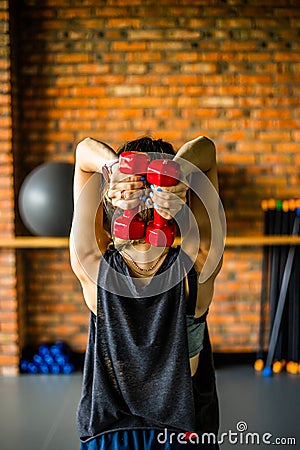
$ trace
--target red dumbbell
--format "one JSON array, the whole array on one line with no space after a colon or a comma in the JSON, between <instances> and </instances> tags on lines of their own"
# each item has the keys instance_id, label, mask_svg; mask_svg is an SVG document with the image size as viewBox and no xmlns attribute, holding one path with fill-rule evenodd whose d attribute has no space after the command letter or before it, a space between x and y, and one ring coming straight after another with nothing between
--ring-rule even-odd
<instances>
[{"instance_id":1,"label":"red dumbbell","mask_svg":"<svg viewBox=\"0 0 300 450\"><path fill-rule=\"evenodd\" d=\"M145 222L141 220L138 216L139 209L136 207L129 210L124 210L123 215L117 218L114 223L114 230L113 232L115 237L126 240L134 240L143 238L145 235ZM145 153L137 152L132 152L123 152L119 158L119 168L120 172L126 174L143 175L145 176L147 172L147 168L150 160L149 156Z\"/></svg>"},{"instance_id":2,"label":"red dumbbell","mask_svg":"<svg viewBox=\"0 0 300 450\"><path fill-rule=\"evenodd\" d=\"M157 159L159 160L154 160L149 164L147 172L147 182L160 186L174 186L179 183L180 171L179 164L174 161L166 159ZM175 224L164 218L154 209L154 219L148 223L146 230L146 242L157 247L167 247L171 246L174 240L176 232Z\"/></svg>"}]
</instances>

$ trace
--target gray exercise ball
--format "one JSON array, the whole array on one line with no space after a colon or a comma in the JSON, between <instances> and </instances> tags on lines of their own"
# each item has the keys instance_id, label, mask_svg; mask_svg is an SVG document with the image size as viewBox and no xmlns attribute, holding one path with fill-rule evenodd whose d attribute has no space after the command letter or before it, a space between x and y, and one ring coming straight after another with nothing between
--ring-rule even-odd
<instances>
[{"instance_id":1,"label":"gray exercise ball","mask_svg":"<svg viewBox=\"0 0 300 450\"><path fill-rule=\"evenodd\" d=\"M25 225L32 234L40 236L68 236L70 231L73 212L73 179L74 167L72 164L64 162L47 162L37 167L31 172L27 176L22 184L19 195L19 207L20 215Z\"/></svg>"}]
</instances>

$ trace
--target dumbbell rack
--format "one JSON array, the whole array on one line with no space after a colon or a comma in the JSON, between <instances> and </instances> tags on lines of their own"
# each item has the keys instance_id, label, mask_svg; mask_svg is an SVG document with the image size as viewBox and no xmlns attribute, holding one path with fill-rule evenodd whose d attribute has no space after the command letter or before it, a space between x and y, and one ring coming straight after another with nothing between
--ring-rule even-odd
<instances>
[{"instance_id":1,"label":"dumbbell rack","mask_svg":"<svg viewBox=\"0 0 300 450\"><path fill-rule=\"evenodd\" d=\"M264 233L273 243L272 247L263 246L262 277L262 285L261 292L259 342L256 361L254 366L257 371L262 371L263 375L267 377L280 372L284 369L291 374L300 373L300 333L299 329L300 309L299 279L300 275L300 255L297 247L300 231L300 200L278 200L270 199L262 201L262 206L264 217ZM285 245L281 246L276 243L279 239L281 234L290 236L289 242ZM264 361L265 342L268 333L268 343L266 361Z\"/></svg>"}]
</instances>

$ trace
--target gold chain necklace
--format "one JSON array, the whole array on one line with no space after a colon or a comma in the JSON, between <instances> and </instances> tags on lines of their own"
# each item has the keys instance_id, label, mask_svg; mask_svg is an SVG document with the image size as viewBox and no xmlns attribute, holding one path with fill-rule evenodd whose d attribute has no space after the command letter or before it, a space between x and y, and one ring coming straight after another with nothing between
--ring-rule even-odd
<instances>
[{"instance_id":1,"label":"gold chain necklace","mask_svg":"<svg viewBox=\"0 0 300 450\"><path fill-rule=\"evenodd\" d=\"M144 269L139 266L136 262L128 253L123 250L122 251L122 252L133 264L139 271L144 272L149 272L155 268L161 260L164 255L165 257L165 253L162 253L154 264L153 264L148 268Z\"/></svg>"}]
</instances>

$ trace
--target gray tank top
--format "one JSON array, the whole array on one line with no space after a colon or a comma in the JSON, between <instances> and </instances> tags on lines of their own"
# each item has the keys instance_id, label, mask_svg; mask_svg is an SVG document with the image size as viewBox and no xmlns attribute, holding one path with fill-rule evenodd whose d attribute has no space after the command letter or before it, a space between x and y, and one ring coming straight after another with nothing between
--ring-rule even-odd
<instances>
[{"instance_id":1,"label":"gray tank top","mask_svg":"<svg viewBox=\"0 0 300 450\"><path fill-rule=\"evenodd\" d=\"M143 287L138 296L127 295L135 289L127 266L121 255L116 251L106 251L101 259L98 278L97 315L91 314L83 377L82 394L77 413L77 422L80 439L85 442L104 433L124 429L167 429L175 431L195 431L199 428L196 423L196 417L200 415L195 410L194 395L195 391L190 373L186 324L186 314L193 314L195 309L196 273L193 269L189 271L190 283L190 301L186 302L185 295L184 276L177 275L184 272L185 262L178 250L171 247L165 259L153 279L157 278L165 286L172 286L169 290L153 295L153 287ZM118 288L124 295L113 293L103 287L103 280L107 280L108 286L118 284ZM181 281L174 284L174 275Z\"/></svg>"}]
</instances>

